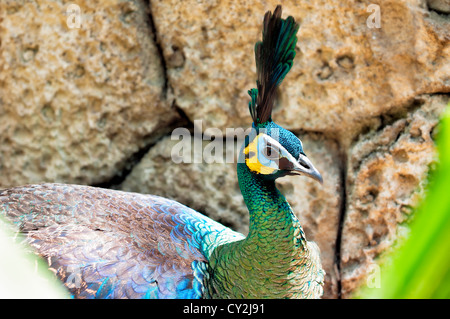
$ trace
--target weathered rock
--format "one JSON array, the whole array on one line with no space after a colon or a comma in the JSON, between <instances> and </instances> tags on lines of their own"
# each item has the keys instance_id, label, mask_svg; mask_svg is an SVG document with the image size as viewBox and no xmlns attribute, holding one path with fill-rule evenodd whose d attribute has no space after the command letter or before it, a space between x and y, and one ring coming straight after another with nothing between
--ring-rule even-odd
<instances>
[{"instance_id":1,"label":"weathered rock","mask_svg":"<svg viewBox=\"0 0 450 319\"><path fill-rule=\"evenodd\" d=\"M450 12L450 1L448 0L428 0L427 3L428 7L431 9L436 11L440 13L444 13L449 14Z\"/></svg>"},{"instance_id":2,"label":"weathered rock","mask_svg":"<svg viewBox=\"0 0 450 319\"><path fill-rule=\"evenodd\" d=\"M69 28L75 21L66 11L69 5L63 1L1 1L0 7L0 187L47 181L58 181L72 183L99 183L109 179L120 171L129 157L164 131L165 126L176 118L170 102L165 99L165 81L164 72L148 21L148 14L144 1L104 1L100 3L81 0L75 2L81 9L81 23L79 28Z\"/></svg>"},{"instance_id":3,"label":"weathered rock","mask_svg":"<svg viewBox=\"0 0 450 319\"><path fill-rule=\"evenodd\" d=\"M359 286L363 285L371 265L376 264L377 258L407 233L407 225L413 209L423 193L429 168L435 159L435 147L433 138L440 114L449 101L448 96L436 95L419 97L412 105L412 109L402 117L398 114L391 119L383 118L387 123L380 120L375 126L374 130L362 136L350 149L346 182L347 204L342 232L341 255L342 296L348 298Z\"/></svg>"},{"instance_id":4,"label":"weathered rock","mask_svg":"<svg viewBox=\"0 0 450 319\"><path fill-rule=\"evenodd\" d=\"M154 194L174 199L244 234L248 233L248 211L243 200L237 180L236 169L236 158L237 154L235 142L229 146L228 151L233 150L232 163L226 163L227 147L223 146L224 154L221 163L213 163L207 147L211 142L203 141L203 150L195 152L194 141L191 148L192 152L183 154L183 159L193 162L195 155L197 163L184 163L176 164L171 156L173 148L178 142L166 137L156 144L135 168L120 187L122 190ZM323 173L324 185L304 177L286 177L279 180L279 188L284 193L303 226L308 239L317 242L321 249L322 263L327 273L325 291L325 297L332 298L337 296L337 276L335 272L335 245L341 206L341 176L340 169L341 161L338 150L337 145L316 134L302 136L304 148L313 163L317 163L316 167Z\"/></svg>"},{"instance_id":5,"label":"weathered rock","mask_svg":"<svg viewBox=\"0 0 450 319\"><path fill-rule=\"evenodd\" d=\"M292 15L302 24L298 33L297 56L292 69L283 83L274 117L287 128L311 130L333 134L347 147L351 140L370 119L405 104L416 95L424 93L444 92L449 90L450 56L449 34L450 26L448 20L429 13L422 1L384 1L378 6L380 14L380 26L370 23L377 12L368 7L368 3L353 1L336 4L327 4L322 1L292 1L283 2L284 16ZM255 86L255 67L253 49L255 41L261 38L262 13L275 8L279 1L246 1L242 2L226 1L199 2L194 0L151 1L151 7L165 59L169 61L167 70L169 82L174 91L177 103L191 119L205 119L206 126L220 128L242 126L250 121L246 106L248 102L247 90Z\"/></svg>"}]
</instances>

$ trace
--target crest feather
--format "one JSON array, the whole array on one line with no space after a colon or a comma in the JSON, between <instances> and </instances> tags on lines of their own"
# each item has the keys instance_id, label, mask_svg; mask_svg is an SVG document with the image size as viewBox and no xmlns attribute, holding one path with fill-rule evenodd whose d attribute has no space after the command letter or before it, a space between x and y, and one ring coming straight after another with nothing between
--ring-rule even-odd
<instances>
[{"instance_id":1,"label":"crest feather","mask_svg":"<svg viewBox=\"0 0 450 319\"><path fill-rule=\"evenodd\" d=\"M297 41L297 32L299 28L299 24L295 22L294 18L290 16L286 19L281 18L282 9L279 4L272 14L269 10L265 15L263 24L262 41L255 43L255 56L257 72L257 89L251 89L248 92L252 99L249 104L250 113L255 125L263 123L271 119L271 115L274 102L276 89L280 84L290 70L293 64L293 60L296 54L295 49Z\"/></svg>"}]
</instances>

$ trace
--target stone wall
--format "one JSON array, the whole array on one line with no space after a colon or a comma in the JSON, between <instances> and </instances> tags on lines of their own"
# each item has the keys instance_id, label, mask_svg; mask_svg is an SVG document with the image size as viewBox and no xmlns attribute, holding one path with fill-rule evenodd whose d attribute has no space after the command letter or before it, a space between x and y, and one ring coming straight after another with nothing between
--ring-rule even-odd
<instances>
[{"instance_id":1,"label":"stone wall","mask_svg":"<svg viewBox=\"0 0 450 319\"><path fill-rule=\"evenodd\" d=\"M176 164L171 161L171 130L181 126L193 131L195 120L202 120L202 129L247 128L250 124L247 90L255 86L254 43L261 38L262 17L267 10L273 10L279 1L214 1L180 0L151 1L131 0L75 1L0 1L0 183L0 188L30 183L55 182L86 184L161 195L175 199L245 234L248 229L247 212L238 188L234 163L209 163ZM276 122L296 133L303 141L305 151L323 175L324 185L299 177L286 177L278 182L304 226L307 237L319 243L326 272L325 298L349 297L364 280L370 265L406 232L412 208L423 193L428 171L434 160L434 138L440 114L449 101L450 83L450 11L445 1L404 0L390 1L282 1L284 16L292 15L301 22L294 66L281 87L273 116ZM80 27L70 28L68 3L78 4L80 11ZM380 8L380 25L369 24L373 17L369 5Z\"/></svg>"}]
</instances>

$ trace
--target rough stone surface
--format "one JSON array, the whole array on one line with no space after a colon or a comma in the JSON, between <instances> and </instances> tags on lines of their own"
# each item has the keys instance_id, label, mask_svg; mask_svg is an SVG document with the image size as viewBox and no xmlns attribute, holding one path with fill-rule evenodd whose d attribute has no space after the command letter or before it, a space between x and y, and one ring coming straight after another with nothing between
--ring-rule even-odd
<instances>
[{"instance_id":1,"label":"rough stone surface","mask_svg":"<svg viewBox=\"0 0 450 319\"><path fill-rule=\"evenodd\" d=\"M450 0L428 0L427 2L428 8L429 8L436 11L440 13L444 13L449 14L450 12Z\"/></svg>"},{"instance_id":2,"label":"rough stone surface","mask_svg":"<svg viewBox=\"0 0 450 319\"><path fill-rule=\"evenodd\" d=\"M248 232L248 212L239 189L236 173L236 149L240 149L240 144L237 148L234 141L227 150L235 155L230 157L235 160L231 163L226 163L227 147L223 146L224 156L220 157L221 163L214 163L209 155L202 158L202 154L210 154L207 147L211 142L203 140L203 148L197 148L198 152L194 152L195 147L192 141L191 152L184 153L182 157L185 161L197 161L201 163L185 163L175 164L172 158L172 151L179 142L167 137L157 143L135 168L120 187L121 190L153 194L171 198L199 211L224 224L245 234ZM304 148L313 163L317 163L316 167L323 173L324 185L304 177L293 176L280 179L278 184L280 189L284 194L302 223L308 239L317 242L321 250L323 266L327 273L325 288L325 297L330 298L337 297L337 277L335 271L335 253L337 233L341 203L340 195L341 191L340 161L338 149L336 143L328 141L318 134L309 134L302 137Z\"/></svg>"},{"instance_id":3,"label":"rough stone surface","mask_svg":"<svg viewBox=\"0 0 450 319\"><path fill-rule=\"evenodd\" d=\"M413 110L400 119L387 119L388 123L378 122L373 131L361 136L359 140L350 148L349 155L346 186L347 206L342 231L341 258L342 296L349 297L364 283L371 265L376 264L377 258L406 234L413 207L417 204L423 193L429 168L435 159L435 147L433 139L439 116L449 101L448 96L420 96L412 106Z\"/></svg>"},{"instance_id":4,"label":"rough stone surface","mask_svg":"<svg viewBox=\"0 0 450 319\"><path fill-rule=\"evenodd\" d=\"M417 94L449 91L450 85L450 44L450 22L448 18L428 11L423 1L345 1L338 4L320 0L306 1L283 1L284 15L293 15L301 24L298 34L297 54L294 65L280 90L279 103L274 115L285 128L318 131L337 135L343 143L349 143L370 118L384 113L406 103ZM279 1L223 1L171 0L167 1L151 1L151 8L168 69L168 78L175 95L177 105L192 119L204 119L209 126L222 128L247 125L249 117L246 107L248 101L247 90L255 86L255 67L253 49L255 41L261 38L261 13L274 8ZM369 28L373 11L368 11L369 4L380 4L380 27Z\"/></svg>"},{"instance_id":5,"label":"rough stone surface","mask_svg":"<svg viewBox=\"0 0 450 319\"><path fill-rule=\"evenodd\" d=\"M47 181L57 181L75 183L99 183L109 179L122 169L128 157L149 143L176 117L168 100L164 99L165 81L164 72L149 23L145 3L141 1L106 1L96 2L80 0L76 2L82 11L80 28L69 29L67 21L70 17L66 12L68 4L62 1L1 1L0 6L0 155L0 187Z\"/></svg>"}]
</instances>

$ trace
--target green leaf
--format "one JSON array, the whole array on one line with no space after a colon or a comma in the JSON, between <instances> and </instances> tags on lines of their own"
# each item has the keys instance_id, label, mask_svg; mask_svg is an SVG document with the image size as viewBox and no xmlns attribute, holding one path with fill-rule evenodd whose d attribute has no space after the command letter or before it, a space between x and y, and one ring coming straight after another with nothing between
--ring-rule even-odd
<instances>
[{"instance_id":1,"label":"green leaf","mask_svg":"<svg viewBox=\"0 0 450 319\"><path fill-rule=\"evenodd\" d=\"M33 253L31 253L31 248L22 243L24 239L20 234L14 231L11 225L6 222L0 217L0 299L24 298L28 299L63 298L69 298L70 296L68 292L54 274L49 271L46 262Z\"/></svg>"}]
</instances>

